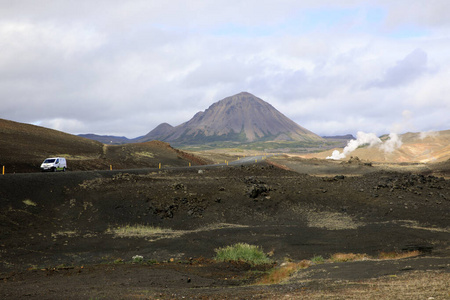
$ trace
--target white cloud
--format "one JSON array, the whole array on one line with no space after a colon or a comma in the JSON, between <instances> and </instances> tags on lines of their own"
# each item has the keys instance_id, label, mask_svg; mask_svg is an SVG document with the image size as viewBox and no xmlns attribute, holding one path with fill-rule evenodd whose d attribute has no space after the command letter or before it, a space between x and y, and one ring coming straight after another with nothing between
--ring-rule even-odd
<instances>
[{"instance_id":1,"label":"white cloud","mask_svg":"<svg viewBox=\"0 0 450 300\"><path fill-rule=\"evenodd\" d=\"M2 5L0 12L0 37L2 44L0 51L0 90L1 118L30 123L37 122L72 133L90 132L134 137L145 134L162 122L177 125L190 119L197 111L204 110L214 102L242 91L248 91L265 100L301 125L321 135L355 133L359 131L373 132L379 135L391 131L394 124L403 123L403 111L411 111L410 123L417 131L450 129L449 111L450 41L448 37L450 22L446 16L448 2L435 0L423 5L418 1L297 1L291 0L275 1L125 1L26 1L18 0ZM54 106L60 107L60 116L53 116L51 112ZM410 125L400 130L409 131Z\"/></svg>"},{"instance_id":2,"label":"white cloud","mask_svg":"<svg viewBox=\"0 0 450 300\"><path fill-rule=\"evenodd\" d=\"M446 0L431 0L426 2L420 1L411 1L407 0L393 1L385 0L385 5L389 8L386 23L389 26L417 26L438 27L438 28L450 25L450 21L448 17L448 11L450 11L450 2Z\"/></svg>"},{"instance_id":3,"label":"white cloud","mask_svg":"<svg viewBox=\"0 0 450 300\"><path fill-rule=\"evenodd\" d=\"M422 49L416 49L410 53L403 59L399 61L393 66L387 69L382 79L381 80L377 80L369 84L369 87L374 87L387 88L394 87L410 83L427 72L427 55Z\"/></svg>"}]
</instances>

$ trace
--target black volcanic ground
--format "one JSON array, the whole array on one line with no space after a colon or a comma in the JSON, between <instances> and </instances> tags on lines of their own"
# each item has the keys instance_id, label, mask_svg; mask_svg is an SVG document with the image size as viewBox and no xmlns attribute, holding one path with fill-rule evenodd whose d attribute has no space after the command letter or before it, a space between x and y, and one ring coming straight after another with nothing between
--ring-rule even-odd
<instances>
[{"instance_id":1,"label":"black volcanic ground","mask_svg":"<svg viewBox=\"0 0 450 300\"><path fill-rule=\"evenodd\" d=\"M3 299L21 298L62 297L68 299L83 297L118 298L147 297L170 298L246 298L256 293L262 298L277 298L291 293L298 296L305 290L327 290L325 279L335 282L360 278L377 278L384 275L419 274L423 276L439 276L439 281L448 277L450 260L448 223L450 208L450 186L448 180L430 175L376 171L361 176L335 175L317 177L281 169L266 163L207 169L164 170L152 169L4 175L0 180L1 218L1 273L0 294ZM262 276L270 266L254 267L247 264L213 262L216 248L243 242L260 246L279 265L287 260L296 262L319 255L326 258L335 253L362 253L375 257L381 252L418 250L423 256L390 263L374 260L338 266L342 273L326 264L296 273L289 284L278 286L247 286ZM157 226L171 231L122 238L114 234L115 228L137 224ZM136 265L130 263L134 255L142 255L151 265ZM315 168L312 160L309 168Z\"/></svg>"}]
</instances>

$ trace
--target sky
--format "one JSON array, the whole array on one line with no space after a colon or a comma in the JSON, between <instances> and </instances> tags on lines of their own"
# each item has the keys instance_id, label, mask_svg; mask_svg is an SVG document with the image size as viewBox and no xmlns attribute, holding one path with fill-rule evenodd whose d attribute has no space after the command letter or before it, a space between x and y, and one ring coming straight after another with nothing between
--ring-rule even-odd
<instances>
[{"instance_id":1,"label":"sky","mask_svg":"<svg viewBox=\"0 0 450 300\"><path fill-rule=\"evenodd\" d=\"M187 121L219 100L246 91L266 101L295 122L319 135L339 135L363 131L377 134L450 130L450 1L446 0L341 0L202 0L146 0L48 1L0 0L0 118L38 125L74 134L92 133L133 138L144 135L163 122L176 126Z\"/></svg>"}]
</instances>

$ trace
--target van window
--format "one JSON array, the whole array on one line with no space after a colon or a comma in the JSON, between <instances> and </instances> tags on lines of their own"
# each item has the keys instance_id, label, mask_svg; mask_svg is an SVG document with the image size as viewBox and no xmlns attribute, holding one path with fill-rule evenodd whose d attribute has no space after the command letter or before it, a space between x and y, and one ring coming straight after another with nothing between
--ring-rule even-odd
<instances>
[{"instance_id":1,"label":"van window","mask_svg":"<svg viewBox=\"0 0 450 300\"><path fill-rule=\"evenodd\" d=\"M55 161L55 159L47 159L43 162L46 163L54 163Z\"/></svg>"},{"instance_id":2,"label":"van window","mask_svg":"<svg viewBox=\"0 0 450 300\"><path fill-rule=\"evenodd\" d=\"M57 159L55 163L58 164L59 163L59 159Z\"/></svg>"}]
</instances>

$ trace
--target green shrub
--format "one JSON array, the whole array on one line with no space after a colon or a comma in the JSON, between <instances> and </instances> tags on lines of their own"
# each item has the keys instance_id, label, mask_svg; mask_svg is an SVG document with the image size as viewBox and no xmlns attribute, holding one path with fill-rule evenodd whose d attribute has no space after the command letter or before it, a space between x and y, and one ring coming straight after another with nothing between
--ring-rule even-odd
<instances>
[{"instance_id":1,"label":"green shrub","mask_svg":"<svg viewBox=\"0 0 450 300\"><path fill-rule=\"evenodd\" d=\"M320 256L313 256L315 257L311 258L311 262L315 264L321 264L325 262L325 261L323 257L319 255Z\"/></svg>"},{"instance_id":2,"label":"green shrub","mask_svg":"<svg viewBox=\"0 0 450 300\"><path fill-rule=\"evenodd\" d=\"M132 257L132 262L135 263L142 263L143 261L143 256L139 255L136 255Z\"/></svg>"},{"instance_id":3,"label":"green shrub","mask_svg":"<svg viewBox=\"0 0 450 300\"><path fill-rule=\"evenodd\" d=\"M256 265L261 264L270 263L271 261L267 256L260 248L256 246L243 243L238 243L231 246L215 249L216 255L215 259L218 261L243 261L252 264Z\"/></svg>"}]
</instances>

